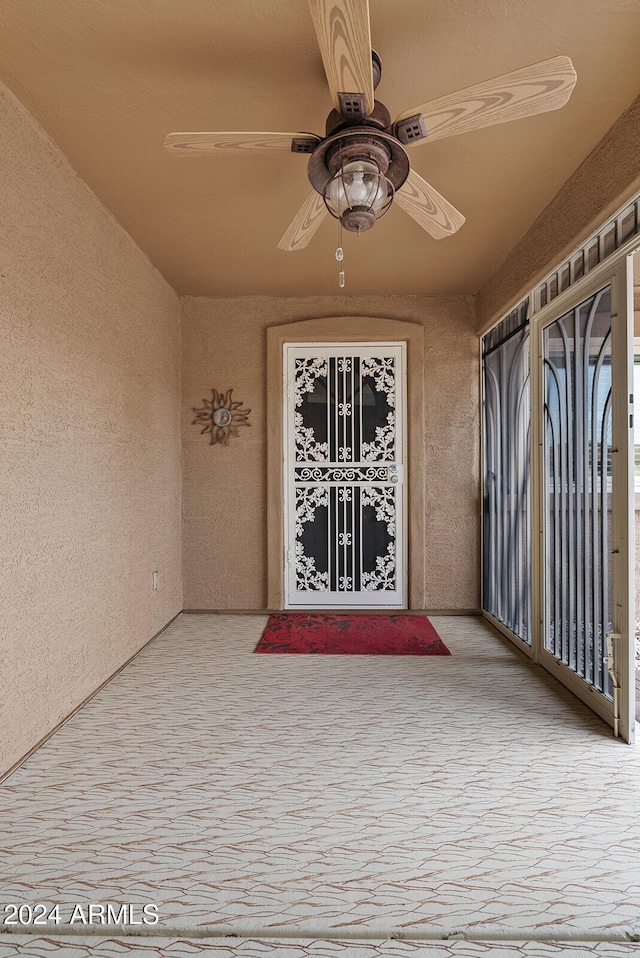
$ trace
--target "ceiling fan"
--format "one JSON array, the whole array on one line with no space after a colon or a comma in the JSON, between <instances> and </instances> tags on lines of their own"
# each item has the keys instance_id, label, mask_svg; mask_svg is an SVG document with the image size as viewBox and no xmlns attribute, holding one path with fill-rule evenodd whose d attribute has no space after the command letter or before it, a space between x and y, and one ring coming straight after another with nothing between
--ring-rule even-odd
<instances>
[{"instance_id":1,"label":"ceiling fan","mask_svg":"<svg viewBox=\"0 0 640 958\"><path fill-rule=\"evenodd\" d=\"M567 102L577 79L570 58L561 55L466 88L401 113L393 123L387 108L373 97L381 75L381 60L371 48L368 0L308 0L334 107L327 119L325 137L308 133L226 132L172 133L165 138L166 149L183 155L206 152L291 152L308 155L308 174L313 190L278 243L279 248L289 252L306 247L327 211L340 220L345 229L358 233L371 228L394 201L435 239L455 234L466 218L410 167L407 147L559 108Z\"/></svg>"}]
</instances>

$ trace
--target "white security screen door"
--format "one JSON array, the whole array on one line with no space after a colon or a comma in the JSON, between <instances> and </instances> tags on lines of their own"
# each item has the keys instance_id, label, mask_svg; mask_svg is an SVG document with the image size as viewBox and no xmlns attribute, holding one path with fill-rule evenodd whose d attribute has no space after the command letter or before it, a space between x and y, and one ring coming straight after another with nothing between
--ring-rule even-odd
<instances>
[{"instance_id":1,"label":"white security screen door","mask_svg":"<svg viewBox=\"0 0 640 958\"><path fill-rule=\"evenodd\" d=\"M405 379L404 344L345 343L328 345L284 345L285 401L284 428L286 607L405 607L406 599L404 443Z\"/></svg>"}]
</instances>

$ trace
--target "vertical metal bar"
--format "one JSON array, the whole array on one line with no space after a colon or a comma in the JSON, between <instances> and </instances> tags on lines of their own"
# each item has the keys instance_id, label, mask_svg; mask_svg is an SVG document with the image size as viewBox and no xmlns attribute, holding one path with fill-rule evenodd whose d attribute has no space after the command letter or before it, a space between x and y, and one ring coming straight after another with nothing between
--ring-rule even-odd
<instances>
[{"instance_id":1,"label":"vertical metal bar","mask_svg":"<svg viewBox=\"0 0 640 958\"><path fill-rule=\"evenodd\" d=\"M529 623L527 588L528 581L526 566L528 518L528 501L527 482L528 464L527 447L529 422L525 413L529 384L523 360L521 360L521 370L520 374L522 378L517 419L519 459L518 468L518 526L517 530L518 552L517 556L519 585L517 598L519 610L519 636L528 643ZM526 353L523 349L522 358Z\"/></svg>"},{"instance_id":2,"label":"vertical metal bar","mask_svg":"<svg viewBox=\"0 0 640 958\"><path fill-rule=\"evenodd\" d=\"M347 548L348 532L346 518L346 503L344 499L340 502L339 496L339 507L341 515L341 531L342 535L341 556L341 573L343 580L343 591L347 591Z\"/></svg>"},{"instance_id":3,"label":"vertical metal bar","mask_svg":"<svg viewBox=\"0 0 640 958\"><path fill-rule=\"evenodd\" d=\"M503 577L505 581L506 615L506 621L510 628L514 628L515 606L515 592L516 578L514 574L513 564L515 551L514 549L516 488L514 466L514 442L515 434L514 421L515 407L513 392L513 376L514 368L512 360L506 379L505 388L507 398L506 407L505 449L506 457L505 468L506 484L506 501L507 535L505 539L505 564L503 570Z\"/></svg>"},{"instance_id":4,"label":"vertical metal bar","mask_svg":"<svg viewBox=\"0 0 640 958\"><path fill-rule=\"evenodd\" d=\"M541 484L544 497L543 524L546 528L545 543L545 560L543 564L545 612L544 621L545 627L544 646L557 654L557 596L555 588L555 582L559 573L561 556L556 553L553 568L549 561L551 534L553 534L554 549L557 553L557 523L551 523L550 518L551 503L557 511L559 500L559 488L557 476L558 466L553 444L550 440L550 374L552 370L549 345L550 329L543 332L542 369L543 384L542 399L544 422L541 435L544 444L542 454L544 469L543 480ZM553 597L553 615L552 612L552 595ZM553 634L553 643L550 641Z\"/></svg>"},{"instance_id":5,"label":"vertical metal bar","mask_svg":"<svg viewBox=\"0 0 640 958\"><path fill-rule=\"evenodd\" d=\"M591 400L591 503L591 562L590 566L591 588L591 621L594 636L600 633L601 627L600 605L598 592L601 571L599 541L598 467L599 458L598 453L599 426L598 411L599 370L597 362L594 372L594 382ZM599 669L594 657L590 679L593 685L597 687L597 673Z\"/></svg>"},{"instance_id":6,"label":"vertical metal bar","mask_svg":"<svg viewBox=\"0 0 640 958\"><path fill-rule=\"evenodd\" d=\"M569 488L569 518L571 525L570 554L570 576L571 618L568 624L569 655L573 670L578 673L577 648L578 648L577 633L578 596L579 590L579 568L576 560L579 549L579 529L577 491L579 456L577 443L579 432L577 420L580 414L579 396L580 376L580 364L578 360L578 351L580 342L579 319L579 309L574 309L572 316L572 335L570 339L571 386L568 425L570 459Z\"/></svg>"},{"instance_id":7,"label":"vertical metal bar","mask_svg":"<svg viewBox=\"0 0 640 958\"><path fill-rule=\"evenodd\" d=\"M557 559L552 565L550 561L551 536L553 528L550 518L551 503L557 501L557 489L551 489L551 476L553 472L553 445L550 441L550 432L552 428L549 391L549 361L547 357L548 332L544 332L543 396L544 424L542 431L544 439L543 453L544 469L544 523L546 530L545 543L544 570L544 599L545 613L544 617L545 627L544 646L556 655L556 645L555 608L552 615L552 609L555 599L554 583L558 568ZM555 529L553 532L555 541Z\"/></svg>"},{"instance_id":8,"label":"vertical metal bar","mask_svg":"<svg viewBox=\"0 0 640 958\"><path fill-rule=\"evenodd\" d=\"M568 520L569 499L567 489L567 439L566 352L563 337L564 364L564 384L558 369L553 361L551 345L551 330L559 327L557 322L545 332L545 359L547 404L551 413L552 405L549 390L549 374L551 374L558 401L558 426L552 435L552 460L547 451L545 479L547 490L546 520L550 522L549 505L551 493L555 504L557 519L554 530L554 541L560 545L559 564L553 569L553 582L550 578L551 571L547 562L545 574L548 591L552 590L556 600L554 604L554 621L547 620L548 631L552 630L554 654L566 662L568 649L567 630L568 608L569 604L566 585L569 578L569 551ZM549 445L547 435L547 450Z\"/></svg>"},{"instance_id":9,"label":"vertical metal bar","mask_svg":"<svg viewBox=\"0 0 640 958\"><path fill-rule=\"evenodd\" d=\"M482 569L481 586L482 598L481 602L482 608L489 610L488 595L488 583L490 579L490 572L488 543L491 532L487 507L488 503L488 470L490 445L487 388L485 366L487 357L481 356L482 426L481 432L482 452Z\"/></svg>"},{"instance_id":10,"label":"vertical metal bar","mask_svg":"<svg viewBox=\"0 0 640 958\"><path fill-rule=\"evenodd\" d=\"M489 509L490 513L490 581L491 595L489 609L496 617L500 618L499 597L497 585L499 577L498 558L498 537L497 528L499 521L498 485L499 479L499 424L497 420L497 411L495 407L489 410L490 420L493 425L491 432L492 446L490 485ZM499 406L499 400L494 389L495 405Z\"/></svg>"},{"instance_id":11,"label":"vertical metal bar","mask_svg":"<svg viewBox=\"0 0 640 958\"><path fill-rule=\"evenodd\" d=\"M582 508L581 529L583 544L582 561L580 565L582 573L582 600L583 616L581 649L582 655L581 675L589 682L593 681L594 654L593 639L595 635L593 619L591 612L591 573L593 557L591 545L591 535L590 456L590 418L593 414L593 396L598 394L595 376L591 377L592 341L592 331L600 297L596 296L588 311L583 337L583 353L582 376L583 381L582 418L583 467L582 471L581 504Z\"/></svg>"},{"instance_id":12,"label":"vertical metal bar","mask_svg":"<svg viewBox=\"0 0 640 958\"><path fill-rule=\"evenodd\" d=\"M334 552L335 580L335 591L340 592L340 565L339 540L340 519L339 512L339 499L337 491L337 486L332 484L331 491L334 510L334 530L333 543L332 547Z\"/></svg>"},{"instance_id":13,"label":"vertical metal bar","mask_svg":"<svg viewBox=\"0 0 640 958\"><path fill-rule=\"evenodd\" d=\"M559 630L560 615L558 606L559 598L557 584L562 566L562 556L559 546L561 540L559 535L561 491L559 476L560 453L559 426L555 427L550 401L550 388L549 369L545 365L545 427L544 431L545 491L545 515L547 531L545 538L545 591L546 610L545 621L546 625L545 646L556 655L561 654L561 636ZM560 408L559 392L554 379L558 397L558 408ZM552 546L554 560L552 565L550 558Z\"/></svg>"},{"instance_id":14,"label":"vertical metal bar","mask_svg":"<svg viewBox=\"0 0 640 958\"><path fill-rule=\"evenodd\" d=\"M359 534L360 550L359 565L360 585L360 589L362 589L363 559L364 558L363 551L364 530L362 496L362 485L358 485L358 490Z\"/></svg>"},{"instance_id":15,"label":"vertical metal bar","mask_svg":"<svg viewBox=\"0 0 640 958\"><path fill-rule=\"evenodd\" d=\"M553 586L554 606L553 610L554 652L558 657L563 657L563 636L562 632L563 614L563 594L560 588L564 586L564 544L565 540L564 529L564 476L562 468L563 458L563 428L561 407L560 392L558 387L558 424L552 435L553 465L553 470L550 474L550 480L553 484L553 543L554 553Z\"/></svg>"},{"instance_id":16,"label":"vertical metal bar","mask_svg":"<svg viewBox=\"0 0 640 958\"><path fill-rule=\"evenodd\" d=\"M337 441L335 425L335 399L337 390L336 377L336 357L329 357L329 387L327 399L328 419L328 445L329 461L333 462L337 461Z\"/></svg>"},{"instance_id":17,"label":"vertical metal bar","mask_svg":"<svg viewBox=\"0 0 640 958\"><path fill-rule=\"evenodd\" d=\"M591 431L594 450L592 456L593 472L591 533L593 540L591 582L592 604L594 609L591 632L592 684L602 691L605 672L601 659L600 649L604 647L604 634L606 630L605 609L601 591L602 581L608 576L608 561L604 565L601 545L602 519L608 504L602 498L602 488L603 476L606 490L607 478L607 465L601 435L603 413L599 413L599 394L601 386L601 376L609 350L610 328L602 343L594 365L593 386L591 405L592 427ZM600 497L598 493L598 470L600 474Z\"/></svg>"},{"instance_id":18,"label":"vertical metal bar","mask_svg":"<svg viewBox=\"0 0 640 958\"><path fill-rule=\"evenodd\" d=\"M609 594L610 563L611 555L610 536L608 516L609 499L608 488L608 467L610 446L608 441L609 427L609 421L611 413L612 393L610 388L607 396L601 421L601 457L602 461L601 474L601 566L602 570L601 585L602 629L597 648L599 653L603 652L604 644L604 635L608 630L610 621ZM603 664L600 665L600 687L603 691L608 690L609 680ZM602 664L602 653L599 659Z\"/></svg>"},{"instance_id":19,"label":"vertical metal bar","mask_svg":"<svg viewBox=\"0 0 640 958\"><path fill-rule=\"evenodd\" d=\"M492 511L492 505L494 493L494 484L491 478L493 459L493 450L492 421L490 404L489 389L485 358L483 362L484 390L484 405L485 433L484 488L483 505L485 513L484 528L484 550L485 554L483 583L484 607L489 611L493 611L492 587L494 574L493 555L493 549L494 523Z\"/></svg>"},{"instance_id":20,"label":"vertical metal bar","mask_svg":"<svg viewBox=\"0 0 640 958\"><path fill-rule=\"evenodd\" d=\"M570 361L570 350L566 331L561 317L555 325L561 334L563 353L564 387L560 393L560 466L561 498L561 527L560 531L562 546L561 579L562 587L562 609L560 618L561 648L560 658L568 665L570 652L570 624L572 620L573 601L571 551L573 527L571 516L572 498L571 494L570 417L570 384L571 380Z\"/></svg>"},{"instance_id":21,"label":"vertical metal bar","mask_svg":"<svg viewBox=\"0 0 640 958\"><path fill-rule=\"evenodd\" d=\"M547 434L546 448L551 451L547 464L547 508L546 513L548 534L546 538L546 561L548 583L545 593L547 597L547 611L546 620L553 635L552 651L556 655L562 656L562 642L560 627L562 611L560 607L560 572L562 560L561 549L561 498L558 493L557 473L556 467L561 455L559 439L560 430L549 404L545 403L546 410Z\"/></svg>"},{"instance_id":22,"label":"vertical metal bar","mask_svg":"<svg viewBox=\"0 0 640 958\"><path fill-rule=\"evenodd\" d=\"M496 577L496 590L498 618L503 622L505 617L504 598L504 539L506 531L505 527L504 494L504 413L501 393L503 380L503 351L499 350L497 354L498 362L498 375L500 403L497 412L499 416L499 425L497 441L496 484L496 493L497 507L496 514L497 524Z\"/></svg>"},{"instance_id":23,"label":"vertical metal bar","mask_svg":"<svg viewBox=\"0 0 640 958\"><path fill-rule=\"evenodd\" d=\"M363 389L362 362L362 355L359 362L359 408L360 430L360 447L358 451L359 457L359 461L362 461L363 426L363 406L364 402Z\"/></svg>"},{"instance_id":24,"label":"vertical metal bar","mask_svg":"<svg viewBox=\"0 0 640 958\"><path fill-rule=\"evenodd\" d=\"M339 409L341 400L342 380L342 371L340 367L343 357L336 357L336 383L335 406L336 451L336 460L342 463L341 448L343 447L342 424L340 418Z\"/></svg>"},{"instance_id":25,"label":"vertical metal bar","mask_svg":"<svg viewBox=\"0 0 640 958\"><path fill-rule=\"evenodd\" d=\"M355 410L354 406L355 402L355 391L354 387L355 383L355 367L356 357L354 356L351 361L350 380L350 387L348 399L350 403L351 448L351 461L354 462L356 458L355 439Z\"/></svg>"},{"instance_id":26,"label":"vertical metal bar","mask_svg":"<svg viewBox=\"0 0 640 958\"><path fill-rule=\"evenodd\" d=\"M356 536L355 513L355 497L354 490L352 487L349 498L351 506L351 528L350 567L350 572L352 579L352 590L354 593L359 590L357 579L356 563L355 559L356 551Z\"/></svg>"},{"instance_id":27,"label":"vertical metal bar","mask_svg":"<svg viewBox=\"0 0 640 958\"><path fill-rule=\"evenodd\" d=\"M580 307L574 311L574 364L575 406L572 424L573 428L575 456L574 461L574 505L575 527L575 552L574 556L575 574L575 626L574 630L575 654L575 671L582 676L584 671L584 658L582 652L584 644L583 587L584 566L583 533L584 527L582 501L583 488L583 424L585 415L584 402L585 398L584 365L585 344L582 326L583 322L582 315L584 308Z\"/></svg>"},{"instance_id":28,"label":"vertical metal bar","mask_svg":"<svg viewBox=\"0 0 640 958\"><path fill-rule=\"evenodd\" d=\"M497 393L498 400L496 410L497 422L496 445L495 480L496 512L495 510L496 526L495 577L495 594L496 612L499 619L503 622L504 616L502 585L502 559L504 511L503 506L503 469L502 465L503 437L502 383L500 363L502 351L498 350L494 355L497 366L495 373L498 384Z\"/></svg>"},{"instance_id":29,"label":"vertical metal bar","mask_svg":"<svg viewBox=\"0 0 640 958\"><path fill-rule=\"evenodd\" d=\"M514 467L513 473L514 479L515 508L513 569L514 591L513 631L522 638L525 631L523 604L523 579L522 575L524 558L523 551L523 531L522 510L524 503L522 482L524 475L524 447L521 423L523 392L522 381L522 365L519 359L521 355L522 339L513 364L517 368L515 409L513 417L514 429L513 445Z\"/></svg>"},{"instance_id":30,"label":"vertical metal bar","mask_svg":"<svg viewBox=\"0 0 640 958\"><path fill-rule=\"evenodd\" d=\"M339 452L340 446L339 423L338 412L340 380L339 365L338 357L334 357L335 385L335 391L333 399L333 414L335 434L335 461L340 462L340 456Z\"/></svg>"}]
</instances>

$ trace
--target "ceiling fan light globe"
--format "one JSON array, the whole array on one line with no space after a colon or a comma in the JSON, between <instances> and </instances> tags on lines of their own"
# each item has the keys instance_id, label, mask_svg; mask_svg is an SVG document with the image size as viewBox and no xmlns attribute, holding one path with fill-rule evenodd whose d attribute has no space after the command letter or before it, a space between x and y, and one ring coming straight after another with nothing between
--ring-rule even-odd
<instances>
[{"instance_id":1,"label":"ceiling fan light globe","mask_svg":"<svg viewBox=\"0 0 640 958\"><path fill-rule=\"evenodd\" d=\"M345 210L349 208L349 204L345 192L344 184L341 176L337 174L328 183L324 193L324 198L328 208L331 213L339 218Z\"/></svg>"},{"instance_id":2,"label":"ceiling fan light globe","mask_svg":"<svg viewBox=\"0 0 640 958\"><path fill-rule=\"evenodd\" d=\"M369 158L353 159L343 164L326 186L323 195L329 212L335 217L341 220L345 228L357 231L370 228L375 223L375 219L384 214L391 204L394 193L393 185L380 171L376 163ZM363 211L371 215L372 221L370 225L364 225L364 219L359 229L349 227L345 223L362 219L360 215ZM357 213L357 216L346 216L351 213ZM369 223L369 215L365 220Z\"/></svg>"}]
</instances>

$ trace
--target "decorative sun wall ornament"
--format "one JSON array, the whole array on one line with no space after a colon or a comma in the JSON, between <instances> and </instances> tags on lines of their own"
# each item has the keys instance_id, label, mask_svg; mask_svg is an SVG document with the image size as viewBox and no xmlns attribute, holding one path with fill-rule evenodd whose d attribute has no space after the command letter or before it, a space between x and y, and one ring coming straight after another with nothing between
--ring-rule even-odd
<instances>
[{"instance_id":1,"label":"decorative sun wall ornament","mask_svg":"<svg viewBox=\"0 0 640 958\"><path fill-rule=\"evenodd\" d=\"M230 436L238 437L238 426L249 426L248 417L251 410L243 408L241 401L232 401L232 388L225 393L219 393L216 389L211 389L212 400L203 399L203 407L193 407L193 411L198 414L191 424L204 424L200 434L210 433L210 444L219 444L228 445Z\"/></svg>"}]
</instances>

